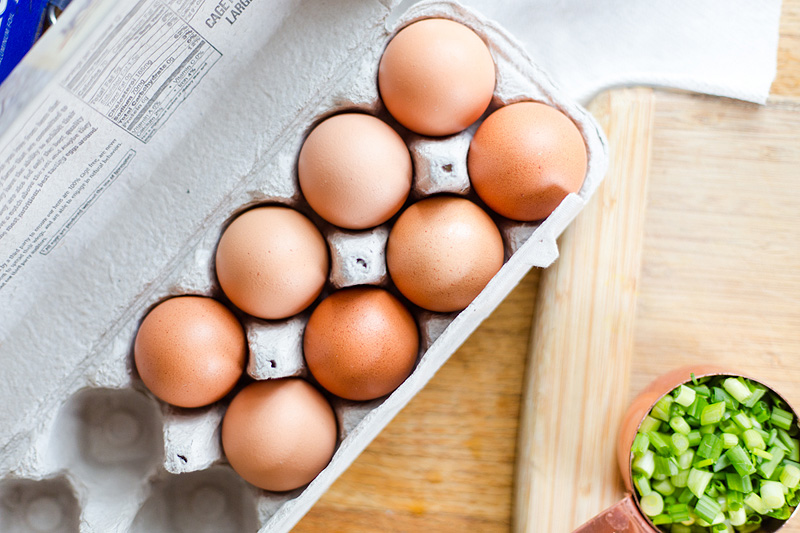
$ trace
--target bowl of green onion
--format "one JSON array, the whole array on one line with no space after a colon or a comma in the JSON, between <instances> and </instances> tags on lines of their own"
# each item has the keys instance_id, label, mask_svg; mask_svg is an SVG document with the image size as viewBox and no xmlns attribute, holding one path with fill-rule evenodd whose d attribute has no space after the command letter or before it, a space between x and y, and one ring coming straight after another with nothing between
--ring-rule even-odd
<instances>
[{"instance_id":1,"label":"bowl of green onion","mask_svg":"<svg viewBox=\"0 0 800 533\"><path fill-rule=\"evenodd\" d=\"M670 384L665 395L658 388L671 380L659 380L631 407L639 423L634 432L624 426L620 444L627 452L623 476L642 515L655 531L674 533L740 533L773 532L781 528L792 515L800 502L800 431L796 414L783 397L760 381L737 374L713 371L691 373L683 370L683 380L676 386ZM642 418L643 404L651 405Z\"/></svg>"}]
</instances>

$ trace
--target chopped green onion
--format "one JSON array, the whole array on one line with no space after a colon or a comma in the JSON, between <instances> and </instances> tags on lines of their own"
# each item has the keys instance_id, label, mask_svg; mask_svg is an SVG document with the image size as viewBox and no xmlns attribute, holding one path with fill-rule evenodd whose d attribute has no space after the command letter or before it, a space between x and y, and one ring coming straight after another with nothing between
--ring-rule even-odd
<instances>
[{"instance_id":1,"label":"chopped green onion","mask_svg":"<svg viewBox=\"0 0 800 533\"><path fill-rule=\"evenodd\" d=\"M649 478L653 476L655 465L655 453L651 450L647 450L640 456L635 458L632 467L633 471L643 474Z\"/></svg>"},{"instance_id":2,"label":"chopped green onion","mask_svg":"<svg viewBox=\"0 0 800 533\"><path fill-rule=\"evenodd\" d=\"M736 510L743 507L744 494L734 490L732 490L726 493L726 505L728 510Z\"/></svg>"},{"instance_id":3,"label":"chopped green onion","mask_svg":"<svg viewBox=\"0 0 800 533\"><path fill-rule=\"evenodd\" d=\"M765 479L770 479L773 475L773 474L784 458L786 452L775 446L769 449L769 454L773 457L762 463L756 469L762 474Z\"/></svg>"},{"instance_id":4,"label":"chopped green onion","mask_svg":"<svg viewBox=\"0 0 800 533\"><path fill-rule=\"evenodd\" d=\"M740 526L745 524L747 517L745 508L742 506L735 510L729 510L728 515L729 520L732 526Z\"/></svg>"},{"instance_id":5,"label":"chopped green onion","mask_svg":"<svg viewBox=\"0 0 800 533\"><path fill-rule=\"evenodd\" d=\"M711 530L712 533L727 533L731 532L731 531L726 523L724 523L724 518L725 520L724 514L720 513L712 525Z\"/></svg>"},{"instance_id":6,"label":"chopped green onion","mask_svg":"<svg viewBox=\"0 0 800 533\"><path fill-rule=\"evenodd\" d=\"M748 493L753 491L751 480L749 475L740 475L736 473L726 473L726 481L729 489L743 493Z\"/></svg>"},{"instance_id":7,"label":"chopped green onion","mask_svg":"<svg viewBox=\"0 0 800 533\"><path fill-rule=\"evenodd\" d=\"M766 444L769 447L773 446L776 441L777 437L777 428L773 428L769 433Z\"/></svg>"},{"instance_id":8,"label":"chopped green onion","mask_svg":"<svg viewBox=\"0 0 800 533\"><path fill-rule=\"evenodd\" d=\"M705 397L709 397L711 395L711 391L707 385L701 384L702 385L697 385L693 387L692 387L695 391L697 395Z\"/></svg>"},{"instance_id":9,"label":"chopped green onion","mask_svg":"<svg viewBox=\"0 0 800 533\"><path fill-rule=\"evenodd\" d=\"M756 419L759 423L763 423L771 417L768 404L763 401L759 401L752 408L751 412Z\"/></svg>"},{"instance_id":10,"label":"chopped green onion","mask_svg":"<svg viewBox=\"0 0 800 533\"><path fill-rule=\"evenodd\" d=\"M730 395L723 389L719 387L713 387L713 393L714 401L719 402L724 401L728 409L734 410L738 408L738 402Z\"/></svg>"},{"instance_id":11,"label":"chopped green onion","mask_svg":"<svg viewBox=\"0 0 800 533\"><path fill-rule=\"evenodd\" d=\"M661 422L657 420L649 415L647 415L643 420L640 426L639 431L643 433L651 432L652 431L656 431L660 428Z\"/></svg>"},{"instance_id":12,"label":"chopped green onion","mask_svg":"<svg viewBox=\"0 0 800 533\"><path fill-rule=\"evenodd\" d=\"M708 424L710 425L705 425L700 427L698 430L700 433L702 435L710 433L714 434L717 428L717 424Z\"/></svg>"},{"instance_id":13,"label":"chopped green onion","mask_svg":"<svg viewBox=\"0 0 800 533\"><path fill-rule=\"evenodd\" d=\"M674 401L684 407L688 407L695 401L696 393L693 389L689 387L684 385L680 385L673 393Z\"/></svg>"},{"instance_id":14,"label":"chopped green onion","mask_svg":"<svg viewBox=\"0 0 800 533\"><path fill-rule=\"evenodd\" d=\"M641 498L640 503L641 510L649 517L654 517L661 514L664 508L664 504L662 496L656 492L651 492L651 493Z\"/></svg>"},{"instance_id":15,"label":"chopped green onion","mask_svg":"<svg viewBox=\"0 0 800 533\"><path fill-rule=\"evenodd\" d=\"M655 418L664 422L668 422L670 417L669 414L671 405L673 401L672 397L670 395L666 395L659 400L654 406L651 410L650 415Z\"/></svg>"},{"instance_id":16,"label":"chopped green onion","mask_svg":"<svg viewBox=\"0 0 800 533\"><path fill-rule=\"evenodd\" d=\"M650 443L656 452L661 455L667 455L670 453L669 446L669 442L664 434L663 434L654 431L647 433L647 435Z\"/></svg>"},{"instance_id":17,"label":"chopped green onion","mask_svg":"<svg viewBox=\"0 0 800 533\"><path fill-rule=\"evenodd\" d=\"M689 469L692 465L694 459L694 455L695 455L693 450L689 449L678 457L678 465L681 470Z\"/></svg>"},{"instance_id":18,"label":"chopped green onion","mask_svg":"<svg viewBox=\"0 0 800 533\"><path fill-rule=\"evenodd\" d=\"M695 497L691 490L687 486L681 493L678 497L678 502L683 503L688 503L692 501Z\"/></svg>"},{"instance_id":19,"label":"chopped green onion","mask_svg":"<svg viewBox=\"0 0 800 533\"><path fill-rule=\"evenodd\" d=\"M690 513L688 505L685 503L678 503L671 505L666 508L667 513L671 518L674 523L678 522L682 522L690 518Z\"/></svg>"},{"instance_id":20,"label":"chopped green onion","mask_svg":"<svg viewBox=\"0 0 800 533\"><path fill-rule=\"evenodd\" d=\"M706 398L698 394L695 399L695 400L687 409L687 414L694 418L699 419L701 414L703 410L708 404Z\"/></svg>"},{"instance_id":21,"label":"chopped green onion","mask_svg":"<svg viewBox=\"0 0 800 533\"><path fill-rule=\"evenodd\" d=\"M798 462L800 462L800 440L796 439L791 439L790 449L791 449L788 455L791 460ZM690 439L690 445L691 443L691 437Z\"/></svg>"},{"instance_id":22,"label":"chopped green onion","mask_svg":"<svg viewBox=\"0 0 800 533\"><path fill-rule=\"evenodd\" d=\"M659 514L651 519L651 522L655 525L659 526L657 525L671 524L672 522L671 518L666 514Z\"/></svg>"},{"instance_id":23,"label":"chopped green onion","mask_svg":"<svg viewBox=\"0 0 800 533\"><path fill-rule=\"evenodd\" d=\"M721 432L726 433L737 435L741 434L742 430L734 421L733 418L727 418L720 423L718 427Z\"/></svg>"},{"instance_id":24,"label":"chopped green onion","mask_svg":"<svg viewBox=\"0 0 800 533\"><path fill-rule=\"evenodd\" d=\"M705 434L697 450L696 455L709 459L716 460L721 455L723 446L721 439L712 434Z\"/></svg>"},{"instance_id":25,"label":"chopped green onion","mask_svg":"<svg viewBox=\"0 0 800 533\"><path fill-rule=\"evenodd\" d=\"M633 443L631 451L636 455L640 455L647 451L649 447L649 439L647 435L642 433L637 433Z\"/></svg>"},{"instance_id":26,"label":"chopped green onion","mask_svg":"<svg viewBox=\"0 0 800 533\"><path fill-rule=\"evenodd\" d=\"M699 468L704 468L713 464L714 460L712 459L702 459L704 460L697 461L694 465L694 467Z\"/></svg>"},{"instance_id":27,"label":"chopped green onion","mask_svg":"<svg viewBox=\"0 0 800 533\"><path fill-rule=\"evenodd\" d=\"M747 452L741 447L741 446L737 445L725 452L725 454L728 458L736 471L740 475L749 475L754 474L756 470Z\"/></svg>"},{"instance_id":28,"label":"chopped green onion","mask_svg":"<svg viewBox=\"0 0 800 533\"><path fill-rule=\"evenodd\" d=\"M757 513L762 515L766 513L769 509L765 506L760 496L753 492L745 496L744 503L747 505Z\"/></svg>"},{"instance_id":29,"label":"chopped green onion","mask_svg":"<svg viewBox=\"0 0 800 533\"><path fill-rule=\"evenodd\" d=\"M671 436L671 440L670 447L672 452L674 456L679 456L688 450L690 445L689 440L686 436L680 433L675 433Z\"/></svg>"},{"instance_id":30,"label":"chopped green onion","mask_svg":"<svg viewBox=\"0 0 800 533\"><path fill-rule=\"evenodd\" d=\"M753 408L761 399L767 391L766 388L758 384L752 384L752 391L750 397L742 404L747 408Z\"/></svg>"},{"instance_id":31,"label":"chopped green onion","mask_svg":"<svg viewBox=\"0 0 800 533\"><path fill-rule=\"evenodd\" d=\"M724 401L719 402L708 405L703 409L700 417L701 425L705 426L718 423L722 420L725 410L726 405Z\"/></svg>"},{"instance_id":32,"label":"chopped green onion","mask_svg":"<svg viewBox=\"0 0 800 533\"><path fill-rule=\"evenodd\" d=\"M721 507L718 502L706 495L703 495L698 501L694 510L697 516L709 523L713 522L717 516L721 511Z\"/></svg>"},{"instance_id":33,"label":"chopped green onion","mask_svg":"<svg viewBox=\"0 0 800 533\"><path fill-rule=\"evenodd\" d=\"M690 470L687 486L698 499L703 496L708 485L712 478L712 473L694 468Z\"/></svg>"},{"instance_id":34,"label":"chopped green onion","mask_svg":"<svg viewBox=\"0 0 800 533\"><path fill-rule=\"evenodd\" d=\"M645 496L651 492L652 490L650 486L649 480L644 474L634 476L633 480L634 484L640 495Z\"/></svg>"},{"instance_id":35,"label":"chopped green onion","mask_svg":"<svg viewBox=\"0 0 800 533\"><path fill-rule=\"evenodd\" d=\"M735 378L729 377L723 383L723 387L728 394L729 394L740 403L744 403L750 397L751 393L750 389L742 382Z\"/></svg>"},{"instance_id":36,"label":"chopped green onion","mask_svg":"<svg viewBox=\"0 0 800 533\"><path fill-rule=\"evenodd\" d=\"M672 533L705 532L749 533L758 529L762 518L767 516L782 520L788 518L800 502L800 427L784 402L761 385L741 377L713 376L680 385L659 400L641 424L631 447L633 482L641 502L659 503L647 515L653 523Z\"/></svg>"},{"instance_id":37,"label":"chopped green onion","mask_svg":"<svg viewBox=\"0 0 800 533\"><path fill-rule=\"evenodd\" d=\"M768 452L759 448L756 448L752 450L753 455L757 456L761 458L769 461L773 458L771 454Z\"/></svg>"},{"instance_id":38,"label":"chopped green onion","mask_svg":"<svg viewBox=\"0 0 800 533\"><path fill-rule=\"evenodd\" d=\"M669 413L670 419L676 417L685 415L686 411L684 407L674 402L670 405L670 411Z\"/></svg>"},{"instance_id":39,"label":"chopped green onion","mask_svg":"<svg viewBox=\"0 0 800 533\"><path fill-rule=\"evenodd\" d=\"M690 470L686 469L687 470L681 470L678 474L671 476L671 481L674 487L679 488L683 488L687 486L688 481L688 477Z\"/></svg>"},{"instance_id":40,"label":"chopped green onion","mask_svg":"<svg viewBox=\"0 0 800 533\"><path fill-rule=\"evenodd\" d=\"M784 488L781 483L774 481L763 481L761 484L761 488L760 492L761 498L765 506L770 509L777 509L781 507L785 504Z\"/></svg>"},{"instance_id":41,"label":"chopped green onion","mask_svg":"<svg viewBox=\"0 0 800 533\"><path fill-rule=\"evenodd\" d=\"M792 448L791 437L787 431L781 428L778 428L778 434L780 441L790 449Z\"/></svg>"},{"instance_id":42,"label":"chopped green onion","mask_svg":"<svg viewBox=\"0 0 800 533\"><path fill-rule=\"evenodd\" d=\"M766 450L766 445L762 437L757 430L753 429L748 429L742 435L745 446L750 450L759 449Z\"/></svg>"},{"instance_id":43,"label":"chopped green onion","mask_svg":"<svg viewBox=\"0 0 800 533\"><path fill-rule=\"evenodd\" d=\"M654 473L663 475L664 476L671 476L676 475L679 471L678 465L676 459L673 457L656 456L654 460L655 462L655 468Z\"/></svg>"},{"instance_id":44,"label":"chopped green onion","mask_svg":"<svg viewBox=\"0 0 800 533\"><path fill-rule=\"evenodd\" d=\"M790 464L785 466L784 467L779 478L781 483L785 486L790 489L796 489L800 483L800 469Z\"/></svg>"},{"instance_id":45,"label":"chopped green onion","mask_svg":"<svg viewBox=\"0 0 800 533\"><path fill-rule=\"evenodd\" d=\"M654 484L652 488L659 493L665 496L668 496L674 493L675 488L670 481L665 479Z\"/></svg>"},{"instance_id":46,"label":"chopped green onion","mask_svg":"<svg viewBox=\"0 0 800 533\"><path fill-rule=\"evenodd\" d=\"M723 448L727 450L738 444L739 439L735 434L729 433L722 433L722 440Z\"/></svg>"},{"instance_id":47,"label":"chopped green onion","mask_svg":"<svg viewBox=\"0 0 800 533\"><path fill-rule=\"evenodd\" d=\"M726 468L731 465L730 461L726 455L721 455L714 464L712 468L716 475Z\"/></svg>"},{"instance_id":48,"label":"chopped green onion","mask_svg":"<svg viewBox=\"0 0 800 533\"><path fill-rule=\"evenodd\" d=\"M787 520L791 515L794 509L790 509L785 503L781 508L775 509L768 513L768 516L775 518L779 520Z\"/></svg>"},{"instance_id":49,"label":"chopped green onion","mask_svg":"<svg viewBox=\"0 0 800 533\"><path fill-rule=\"evenodd\" d=\"M733 421L737 426L743 430L752 429L753 425L749 417L745 413L740 411L731 417Z\"/></svg>"},{"instance_id":50,"label":"chopped green onion","mask_svg":"<svg viewBox=\"0 0 800 533\"><path fill-rule=\"evenodd\" d=\"M770 419L773 425L788 431L790 429L793 418L793 414L780 408L776 406L773 406L771 418Z\"/></svg>"},{"instance_id":51,"label":"chopped green onion","mask_svg":"<svg viewBox=\"0 0 800 533\"><path fill-rule=\"evenodd\" d=\"M672 429L676 432L680 434L687 435L691 432L691 428L684 418L681 416L677 416L670 419L669 424Z\"/></svg>"}]
</instances>

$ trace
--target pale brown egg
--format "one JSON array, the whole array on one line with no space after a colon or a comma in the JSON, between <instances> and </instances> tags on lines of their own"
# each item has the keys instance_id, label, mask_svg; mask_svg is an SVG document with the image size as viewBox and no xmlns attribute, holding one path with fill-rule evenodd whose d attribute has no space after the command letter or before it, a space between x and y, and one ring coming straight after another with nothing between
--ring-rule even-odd
<instances>
[{"instance_id":1,"label":"pale brown egg","mask_svg":"<svg viewBox=\"0 0 800 533\"><path fill-rule=\"evenodd\" d=\"M427 198L412 205L402 213L391 230L387 246L387 265L392 280L403 295L418 306L437 312L449 312L465 309L503 265L504 252L502 238L495 222L478 206L467 199L445 196Z\"/></svg>"},{"instance_id":2,"label":"pale brown egg","mask_svg":"<svg viewBox=\"0 0 800 533\"><path fill-rule=\"evenodd\" d=\"M378 79L381 98L391 115L404 126L417 133L429 136L444 136L462 131L478 119L490 105L495 85L495 66L488 48L478 35L464 25L445 19L426 19L411 24L403 29L390 41L381 59Z\"/></svg>"},{"instance_id":3,"label":"pale brown egg","mask_svg":"<svg viewBox=\"0 0 800 533\"><path fill-rule=\"evenodd\" d=\"M503 107L494 112L480 125L471 143L468 155L468 172L473 188L488 207L505 217L521 221L531 221L546 218L569 193L579 191L585 178L587 167L587 151L582 135L571 119L551 106L533 102L522 102Z\"/></svg>"},{"instance_id":4,"label":"pale brown egg","mask_svg":"<svg viewBox=\"0 0 800 533\"><path fill-rule=\"evenodd\" d=\"M257 487L271 491L286 491L296 489L312 481L328 464L335 450L337 438L337 423L332 407L324 396L308 382L298 378L279 379L255 382L242 389L233 399L223 419L221 434L224 452L233 469L244 479Z\"/></svg>"},{"instance_id":5,"label":"pale brown egg","mask_svg":"<svg viewBox=\"0 0 800 533\"><path fill-rule=\"evenodd\" d=\"M412 164L409 152L401 137L386 123L370 115L355 113L347 113L328 118L313 129L302 147L298 162L299 184L306 199L312 208L328 222L347 229L363 229L373 227L386 221L399 211L409 194L412 181Z\"/></svg>"},{"instance_id":6,"label":"pale brown egg","mask_svg":"<svg viewBox=\"0 0 800 533\"><path fill-rule=\"evenodd\" d=\"M394 391L410 374L415 364L419 346L418 328L412 315L399 300L386 290L375 287L354 287L337 291L322 301L312 314L305 331L304 342L304 353L309 370L321 385L330 392L346 399L363 401L381 397Z\"/></svg>"},{"instance_id":7,"label":"pale brown egg","mask_svg":"<svg viewBox=\"0 0 800 533\"><path fill-rule=\"evenodd\" d=\"M224 292L234 305L247 313L263 319L280 319L295 315L310 305L320 293L327 279L329 267L328 249L322 234L308 218L291 208L276 206L267 206L250 210L237 217L224 232L220 240L216 254L216 271L219 282Z\"/></svg>"},{"instance_id":8,"label":"pale brown egg","mask_svg":"<svg viewBox=\"0 0 800 533\"><path fill-rule=\"evenodd\" d=\"M246 361L247 349L244 331L236 317L222 304L214 299L196 296L185 296L169 299L159 304L148 313L140 327L135 340L134 353L136 368L143 382L152 393L165 402L181 407L191 408L207 405L219 400L232 390L243 372Z\"/></svg>"}]
</instances>

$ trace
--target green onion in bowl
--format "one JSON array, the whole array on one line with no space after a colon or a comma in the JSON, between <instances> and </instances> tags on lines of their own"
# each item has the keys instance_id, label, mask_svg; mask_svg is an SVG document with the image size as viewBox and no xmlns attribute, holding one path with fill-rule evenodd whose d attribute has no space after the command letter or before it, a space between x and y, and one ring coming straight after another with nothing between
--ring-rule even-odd
<instances>
[{"instance_id":1,"label":"green onion in bowl","mask_svg":"<svg viewBox=\"0 0 800 533\"><path fill-rule=\"evenodd\" d=\"M759 383L739 376L714 376L697 379L692 374L692 380L677 387L654 405L639 427L631 448L633 482L641 510L659 530L672 533L721 532L749 533L759 530L763 522L770 520L788 520L800 500L800 447L798 422L789 407L775 394Z\"/></svg>"}]
</instances>

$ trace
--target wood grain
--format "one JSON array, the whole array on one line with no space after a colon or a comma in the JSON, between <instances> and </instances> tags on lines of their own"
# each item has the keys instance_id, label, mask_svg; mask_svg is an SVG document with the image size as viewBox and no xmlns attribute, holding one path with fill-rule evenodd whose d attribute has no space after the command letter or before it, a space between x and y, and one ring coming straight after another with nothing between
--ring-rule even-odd
<instances>
[{"instance_id":1,"label":"wood grain","mask_svg":"<svg viewBox=\"0 0 800 533\"><path fill-rule=\"evenodd\" d=\"M629 385L616 384L627 391L622 407L657 374L696 359L746 363L746 368L772 381L790 400L800 404L800 221L800 138L800 0L784 0L777 74L769 106L763 108L729 100L656 91L650 175ZM529 333L539 273L534 270L397 418L384 431L297 526L298 532L412 532L509 531L511 521L515 439ZM619 483L603 476L585 481L576 496L586 507L563 511L574 518L601 510L611 491L622 491ZM800 524L797 520L782 531L800 533ZM589 510L589 501L597 501L598 509Z\"/></svg>"},{"instance_id":2,"label":"wood grain","mask_svg":"<svg viewBox=\"0 0 800 533\"><path fill-rule=\"evenodd\" d=\"M590 110L604 128L612 149L608 175L589 204L560 239L561 255L556 265L543 272L533 322L531 352L527 369L517 452L517 474L514 531L521 533L545 531L570 531L621 498L619 476L614 459L615 439L625 407L634 335L634 319L640 268L655 100L651 89L626 89L607 93L594 100Z\"/></svg>"}]
</instances>

